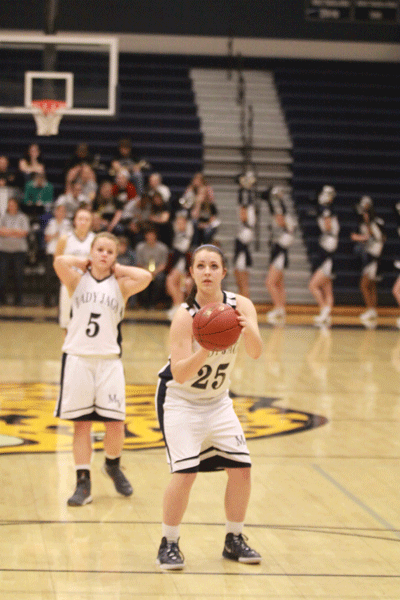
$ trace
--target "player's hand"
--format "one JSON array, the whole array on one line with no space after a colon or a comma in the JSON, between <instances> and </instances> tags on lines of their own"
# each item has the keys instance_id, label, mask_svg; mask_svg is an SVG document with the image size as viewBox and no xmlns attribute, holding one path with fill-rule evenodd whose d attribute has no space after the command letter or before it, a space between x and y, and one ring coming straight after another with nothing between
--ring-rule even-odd
<instances>
[{"instance_id":1,"label":"player's hand","mask_svg":"<svg viewBox=\"0 0 400 600\"><path fill-rule=\"evenodd\" d=\"M237 309L235 309L235 313L237 314L239 323L243 330L245 328L248 322L246 317Z\"/></svg>"}]
</instances>

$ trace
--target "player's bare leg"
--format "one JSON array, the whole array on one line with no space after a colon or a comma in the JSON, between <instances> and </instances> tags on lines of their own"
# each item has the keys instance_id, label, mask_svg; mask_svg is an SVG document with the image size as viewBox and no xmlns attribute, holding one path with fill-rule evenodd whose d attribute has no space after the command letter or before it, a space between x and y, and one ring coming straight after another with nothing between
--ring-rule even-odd
<instances>
[{"instance_id":1,"label":"player's bare leg","mask_svg":"<svg viewBox=\"0 0 400 600\"><path fill-rule=\"evenodd\" d=\"M196 473L173 473L169 483L165 491L163 501L163 521L166 525L175 526L179 525L181 522L187 507L191 489L196 477Z\"/></svg>"},{"instance_id":2,"label":"player's bare leg","mask_svg":"<svg viewBox=\"0 0 400 600\"><path fill-rule=\"evenodd\" d=\"M243 535L242 531L251 490L251 482L250 467L240 468L227 469L228 479L225 496L225 509L227 521L226 526L226 534L223 552L223 557L235 561L252 564L257 564L261 562L261 556L247 544L247 537Z\"/></svg>"},{"instance_id":3,"label":"player's bare leg","mask_svg":"<svg viewBox=\"0 0 400 600\"><path fill-rule=\"evenodd\" d=\"M238 468L226 469L228 479L225 494L225 510L227 520L237 522L244 522L251 491L251 469L247 467L245 468Z\"/></svg>"}]
</instances>

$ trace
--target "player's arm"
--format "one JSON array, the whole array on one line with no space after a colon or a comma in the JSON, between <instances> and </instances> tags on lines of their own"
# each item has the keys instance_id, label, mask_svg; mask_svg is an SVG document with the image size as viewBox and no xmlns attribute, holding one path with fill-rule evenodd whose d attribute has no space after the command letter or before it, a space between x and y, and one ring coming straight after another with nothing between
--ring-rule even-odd
<instances>
[{"instance_id":1,"label":"player's arm","mask_svg":"<svg viewBox=\"0 0 400 600\"><path fill-rule=\"evenodd\" d=\"M54 254L55 257L60 255L64 254L67 241L67 235L62 235L59 239L57 243L56 248Z\"/></svg>"},{"instance_id":2,"label":"player's arm","mask_svg":"<svg viewBox=\"0 0 400 600\"><path fill-rule=\"evenodd\" d=\"M53 265L57 275L62 283L66 286L70 295L71 295L76 288L82 276L82 272L86 272L87 269L90 262L89 259L71 255L61 255L55 257ZM78 268L81 272L77 272Z\"/></svg>"},{"instance_id":3,"label":"player's arm","mask_svg":"<svg viewBox=\"0 0 400 600\"><path fill-rule=\"evenodd\" d=\"M183 383L189 379L195 376L204 364L209 352L202 347L193 353L192 348L192 317L184 307L180 307L174 316L170 330L170 345L171 369L174 380L179 383Z\"/></svg>"},{"instance_id":4,"label":"player's arm","mask_svg":"<svg viewBox=\"0 0 400 600\"><path fill-rule=\"evenodd\" d=\"M114 266L114 274L118 282L120 289L126 303L129 297L142 291L149 285L152 280L152 274L147 270L139 267L127 266L116 263Z\"/></svg>"},{"instance_id":5,"label":"player's arm","mask_svg":"<svg viewBox=\"0 0 400 600\"><path fill-rule=\"evenodd\" d=\"M257 314L254 306L251 300L243 296L237 295L237 309L239 317L239 322L242 327L242 331L246 352L252 358L256 359L260 357L263 347L258 325Z\"/></svg>"}]
</instances>

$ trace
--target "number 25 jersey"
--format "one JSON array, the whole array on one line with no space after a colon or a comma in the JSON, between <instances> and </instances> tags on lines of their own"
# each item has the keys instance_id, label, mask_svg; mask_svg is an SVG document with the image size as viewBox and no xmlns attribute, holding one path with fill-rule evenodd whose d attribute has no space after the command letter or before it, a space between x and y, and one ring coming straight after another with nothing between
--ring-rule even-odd
<instances>
[{"instance_id":1,"label":"number 25 jersey","mask_svg":"<svg viewBox=\"0 0 400 600\"><path fill-rule=\"evenodd\" d=\"M64 353L78 355L104 356L121 354L121 341L120 324L124 315L125 303L116 278L112 275L100 281L96 280L88 270L81 278L71 298L71 319L69 323L66 337L62 349Z\"/></svg>"},{"instance_id":2,"label":"number 25 jersey","mask_svg":"<svg viewBox=\"0 0 400 600\"><path fill-rule=\"evenodd\" d=\"M229 389L231 372L232 372L237 354L240 337L238 341L227 349L223 351L210 351L204 364L195 376L183 383L178 383L173 379L170 366L170 362L159 372L158 376L166 381L167 393L176 398L182 399L193 403L208 404L216 402L225 395ZM224 292L224 303L236 308L236 296L233 292ZM196 303L190 308L186 303L183 304L193 318L200 308ZM199 344L193 339L193 350L199 349Z\"/></svg>"}]
</instances>

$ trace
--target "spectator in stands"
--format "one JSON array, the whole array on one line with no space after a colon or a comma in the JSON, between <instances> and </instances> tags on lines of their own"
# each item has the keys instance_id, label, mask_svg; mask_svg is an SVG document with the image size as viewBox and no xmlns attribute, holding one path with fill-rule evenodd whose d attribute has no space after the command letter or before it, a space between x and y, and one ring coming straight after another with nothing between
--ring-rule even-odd
<instances>
[{"instance_id":1,"label":"spectator in stands","mask_svg":"<svg viewBox=\"0 0 400 600\"><path fill-rule=\"evenodd\" d=\"M7 177L3 174L4 176L0 175L0 218L5 214L7 210L8 200L11 198L15 198L19 197L18 190L14 187L9 185L7 181Z\"/></svg>"},{"instance_id":2,"label":"spectator in stands","mask_svg":"<svg viewBox=\"0 0 400 600\"><path fill-rule=\"evenodd\" d=\"M163 198L160 192L154 191L151 197L150 212L148 218L149 221L157 226L158 234L158 239L170 248L172 243L172 227L170 219L171 215L169 205Z\"/></svg>"},{"instance_id":3,"label":"spectator in stands","mask_svg":"<svg viewBox=\"0 0 400 600\"><path fill-rule=\"evenodd\" d=\"M92 230L94 233L98 233L102 232L107 231L107 227L104 223L104 222L101 218L100 214L97 212L93 212L92 226Z\"/></svg>"},{"instance_id":4,"label":"spectator in stands","mask_svg":"<svg viewBox=\"0 0 400 600\"><path fill-rule=\"evenodd\" d=\"M249 269L252 265L251 244L254 239L254 229L256 221L255 202L255 190L256 178L252 170L247 170L239 179L238 201L239 207L239 225L237 234L235 239L234 262L234 273L239 294L249 298L250 297L249 280Z\"/></svg>"},{"instance_id":5,"label":"spectator in stands","mask_svg":"<svg viewBox=\"0 0 400 600\"><path fill-rule=\"evenodd\" d=\"M46 248L45 258L44 295L44 305L48 307L53 305L53 299L55 299L54 305L58 294L58 279L53 266L54 256L59 239L63 236L65 236L71 231L72 227L71 220L67 218L66 208L64 204L57 204L53 210L53 216L49 221L44 231L44 236Z\"/></svg>"},{"instance_id":6,"label":"spectator in stands","mask_svg":"<svg viewBox=\"0 0 400 600\"><path fill-rule=\"evenodd\" d=\"M288 249L294 240L294 232L296 228L297 222L295 218L287 212L284 201L285 197L285 190L280 186L275 186L271 189L269 206L271 214L272 224L272 240L270 265L266 279L266 286L271 296L274 307L266 316L268 322L272 324L280 324L284 322L286 311L286 294L284 276L284 271L288 266Z\"/></svg>"},{"instance_id":7,"label":"spectator in stands","mask_svg":"<svg viewBox=\"0 0 400 600\"><path fill-rule=\"evenodd\" d=\"M66 181L66 186L69 187L74 182L79 182L81 186L82 193L87 197L90 203L92 203L96 195L97 189L98 187L96 178L96 174L93 168L86 162L82 162L69 170Z\"/></svg>"},{"instance_id":8,"label":"spectator in stands","mask_svg":"<svg viewBox=\"0 0 400 600\"><path fill-rule=\"evenodd\" d=\"M383 229L384 225L383 219L376 217L371 197L367 196L362 196L357 206L357 210L361 216L362 220L359 228L359 232L352 232L351 237L352 241L359 243L361 252L362 268L360 283L360 288L367 310L359 316L364 325L369 326L375 326L377 317L377 293L376 282L380 278L378 274L380 256L381 256L385 241L385 237Z\"/></svg>"},{"instance_id":9,"label":"spectator in stands","mask_svg":"<svg viewBox=\"0 0 400 600\"><path fill-rule=\"evenodd\" d=\"M128 177L134 184L139 194L142 194L144 190L144 177L143 170L150 168L147 161L137 156L134 156L132 150L132 145L131 140L127 138L123 138L119 142L117 154L111 162L109 173L114 179L121 169L128 171Z\"/></svg>"},{"instance_id":10,"label":"spectator in stands","mask_svg":"<svg viewBox=\"0 0 400 600\"><path fill-rule=\"evenodd\" d=\"M10 162L7 156L1 154L0 159L0 179L5 181L6 185L13 188L16 184L16 178L15 173L11 170L10 166Z\"/></svg>"},{"instance_id":11,"label":"spectator in stands","mask_svg":"<svg viewBox=\"0 0 400 600\"><path fill-rule=\"evenodd\" d=\"M60 195L57 199L55 204L58 206L60 205L64 205L66 210L66 217L72 221L73 218L78 208L82 206L90 207L90 201L88 197L82 192L82 186L79 181L75 181L67 186L65 193Z\"/></svg>"},{"instance_id":12,"label":"spectator in stands","mask_svg":"<svg viewBox=\"0 0 400 600\"><path fill-rule=\"evenodd\" d=\"M91 152L87 143L81 142L76 147L71 157L66 162L64 171L66 180L67 179L69 170L74 167L85 162L92 166L93 162L93 156Z\"/></svg>"},{"instance_id":13,"label":"spectator in stands","mask_svg":"<svg viewBox=\"0 0 400 600\"><path fill-rule=\"evenodd\" d=\"M27 148L23 156L19 161L18 166L18 185L23 189L28 181L32 179L35 174L43 172L45 167L40 148L37 143L32 143Z\"/></svg>"},{"instance_id":14,"label":"spectator in stands","mask_svg":"<svg viewBox=\"0 0 400 600\"><path fill-rule=\"evenodd\" d=\"M115 197L113 193L113 183L108 180L104 180L100 184L95 198L92 205L94 214L98 216L101 222L102 230L112 231L113 227L111 224L116 213L117 209L121 209L123 205Z\"/></svg>"},{"instance_id":15,"label":"spectator in stands","mask_svg":"<svg viewBox=\"0 0 400 600\"><path fill-rule=\"evenodd\" d=\"M118 236L118 249L117 262L122 265L129 266L136 266L136 256L135 252L130 244L129 238L125 236ZM128 299L127 306L130 308L134 308L137 304L137 295L135 294Z\"/></svg>"},{"instance_id":16,"label":"spectator in stands","mask_svg":"<svg viewBox=\"0 0 400 600\"><path fill-rule=\"evenodd\" d=\"M319 211L317 218L317 223L321 233L319 239L319 251L315 262L313 266L313 272L309 285L309 289L316 300L320 310L320 314L315 317L314 321L316 325L329 325L331 321L331 312L334 302L332 280L334 269L334 254L338 246L340 226L337 218L332 207L332 203L336 195L335 189L331 186L325 185L318 197Z\"/></svg>"},{"instance_id":17,"label":"spectator in stands","mask_svg":"<svg viewBox=\"0 0 400 600\"><path fill-rule=\"evenodd\" d=\"M28 217L19 209L18 201L14 198L8 199L7 211L0 221L0 304L5 304L9 270L12 269L15 294L14 305L18 306L22 305L24 270L28 248L27 237L29 232L30 226Z\"/></svg>"},{"instance_id":18,"label":"spectator in stands","mask_svg":"<svg viewBox=\"0 0 400 600\"><path fill-rule=\"evenodd\" d=\"M168 312L168 317L171 321L180 304L184 301L185 293L188 293L191 286L191 278L189 273L190 259L189 253L191 246L194 230L192 221L188 216L187 211L183 210L176 213L173 225L174 232L172 246L172 251L169 262L170 269L166 278L166 291L172 300L172 305Z\"/></svg>"},{"instance_id":19,"label":"spectator in stands","mask_svg":"<svg viewBox=\"0 0 400 600\"><path fill-rule=\"evenodd\" d=\"M124 168L118 171L115 178L115 182L112 189L114 197L124 204L128 201L134 198L138 195L135 185L131 182L129 176L129 172Z\"/></svg>"},{"instance_id":20,"label":"spectator in stands","mask_svg":"<svg viewBox=\"0 0 400 600\"><path fill-rule=\"evenodd\" d=\"M125 229L131 217L131 215L135 205L135 201L139 200L135 186L129 179L129 172L125 169L120 169L116 176L112 189L112 193L115 199L117 208L110 225L110 230L117 236L125 233Z\"/></svg>"},{"instance_id":21,"label":"spectator in stands","mask_svg":"<svg viewBox=\"0 0 400 600\"><path fill-rule=\"evenodd\" d=\"M194 224L194 232L193 245L196 247L203 244L211 243L219 226L220 222L218 218L218 210L214 200L214 194L212 189L207 183L202 173L197 173L193 178L191 183L185 192L184 197L187 198L189 205L184 204L185 208L190 208L190 202L193 201L191 209L191 214Z\"/></svg>"},{"instance_id":22,"label":"spectator in stands","mask_svg":"<svg viewBox=\"0 0 400 600\"><path fill-rule=\"evenodd\" d=\"M136 254L137 266L148 270L152 275L152 281L149 286L137 296L141 305L147 308L151 308L155 307L162 302L165 296L165 286L166 274L165 270L167 266L169 251L168 247L157 239L157 229L153 224L149 223L145 228L144 233L145 240L136 246Z\"/></svg>"},{"instance_id":23,"label":"spectator in stands","mask_svg":"<svg viewBox=\"0 0 400 600\"><path fill-rule=\"evenodd\" d=\"M130 266L136 266L136 256L135 252L131 246L128 237L124 236L118 236L118 253L117 262L123 265Z\"/></svg>"},{"instance_id":24,"label":"spectator in stands","mask_svg":"<svg viewBox=\"0 0 400 600\"><path fill-rule=\"evenodd\" d=\"M22 209L32 218L42 214L50 212L50 208L53 201L54 191L54 187L47 179L44 167L42 164L34 174L32 179L25 184Z\"/></svg>"},{"instance_id":25,"label":"spectator in stands","mask_svg":"<svg viewBox=\"0 0 400 600\"><path fill-rule=\"evenodd\" d=\"M156 191L161 195L164 202L169 203L171 196L171 192L168 186L162 183L162 176L158 173L152 173L149 177L148 181L147 192L151 197Z\"/></svg>"},{"instance_id":26,"label":"spectator in stands","mask_svg":"<svg viewBox=\"0 0 400 600\"><path fill-rule=\"evenodd\" d=\"M130 243L134 249L138 243L144 241L144 229L149 220L151 209L151 199L145 192L141 197L137 197L125 206L121 220L122 222L124 219L124 214L129 219L125 224L124 231L125 229L125 235L129 237Z\"/></svg>"}]
</instances>

